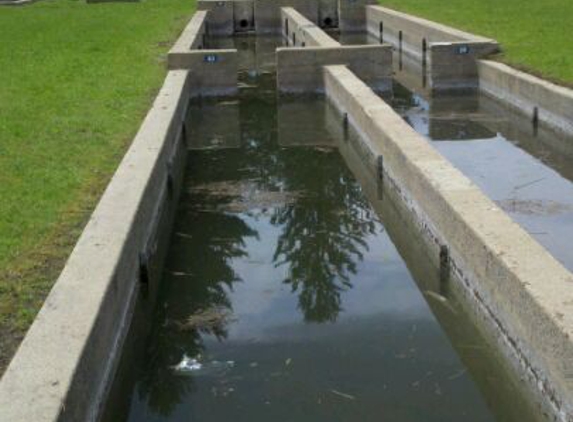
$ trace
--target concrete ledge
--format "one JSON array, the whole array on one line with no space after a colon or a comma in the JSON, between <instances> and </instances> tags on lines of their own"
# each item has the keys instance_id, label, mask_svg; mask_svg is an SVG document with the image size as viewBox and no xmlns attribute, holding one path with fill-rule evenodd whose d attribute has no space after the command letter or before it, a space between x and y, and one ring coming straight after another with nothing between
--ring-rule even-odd
<instances>
[{"instance_id":1,"label":"concrete ledge","mask_svg":"<svg viewBox=\"0 0 573 422\"><path fill-rule=\"evenodd\" d=\"M573 276L542 247L479 190L475 185L456 169L345 66L327 66L325 70L326 95L363 135L367 166L380 175L380 162L384 172L399 188L434 239L439 249L447 252L448 269L454 272L500 339L500 346L520 369L530 388L556 420L573 421L573 386L570 380L573 367Z\"/></svg>"},{"instance_id":2,"label":"concrete ledge","mask_svg":"<svg viewBox=\"0 0 573 422\"><path fill-rule=\"evenodd\" d=\"M433 89L439 90L477 88L478 82L477 59L483 58L500 50L498 43L494 40L461 31L430 21L379 6L367 6L366 11L367 29L370 34L378 38L383 42L392 44L400 53L411 57L430 67L430 84Z\"/></svg>"},{"instance_id":3,"label":"concrete ledge","mask_svg":"<svg viewBox=\"0 0 573 422\"><path fill-rule=\"evenodd\" d=\"M206 11L198 11L193 16L183 31L178 39L168 53L168 59L173 55L185 53L191 50L204 48L206 31L206 24L208 12Z\"/></svg>"},{"instance_id":4,"label":"concrete ledge","mask_svg":"<svg viewBox=\"0 0 573 422\"><path fill-rule=\"evenodd\" d=\"M505 103L527 115L533 120L537 120L551 128L556 129L569 135L573 135L573 90L549 82L497 62L481 60L478 61L479 83L480 90L488 95Z\"/></svg>"},{"instance_id":5,"label":"concrete ledge","mask_svg":"<svg viewBox=\"0 0 573 422\"><path fill-rule=\"evenodd\" d=\"M159 279L161 264L156 258L161 237L169 233L169 227L161 226L162 222L169 221L175 209L184 159L182 123L189 97L191 79L186 71L171 71L133 142L108 186L56 283L0 382L0 417L2 421L18 422L97 421L117 363L134 305L141 290L154 290Z\"/></svg>"},{"instance_id":6,"label":"concrete ledge","mask_svg":"<svg viewBox=\"0 0 573 422\"><path fill-rule=\"evenodd\" d=\"M313 47L340 47L340 43L336 41L315 24L306 18L294 9L290 7L281 8L281 17L282 31L287 40L289 45L305 47L306 46Z\"/></svg>"},{"instance_id":7,"label":"concrete ledge","mask_svg":"<svg viewBox=\"0 0 573 422\"><path fill-rule=\"evenodd\" d=\"M236 93L238 89L237 81L238 69L238 53L236 49L228 49L226 50L197 50L185 52L170 53L168 57L168 65L170 70L183 69L192 70L198 94L203 95L228 95Z\"/></svg>"},{"instance_id":8,"label":"concrete ledge","mask_svg":"<svg viewBox=\"0 0 573 422\"><path fill-rule=\"evenodd\" d=\"M359 46L282 48L277 48L277 79L279 92L324 92L323 66L327 65L340 64L348 65L363 81L377 91L392 91L392 54L390 46L376 45Z\"/></svg>"}]
</instances>

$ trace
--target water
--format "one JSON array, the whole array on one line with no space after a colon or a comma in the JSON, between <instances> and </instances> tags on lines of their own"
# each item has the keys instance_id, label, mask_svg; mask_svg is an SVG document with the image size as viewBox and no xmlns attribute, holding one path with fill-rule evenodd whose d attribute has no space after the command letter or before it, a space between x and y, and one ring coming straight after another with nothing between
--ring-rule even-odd
<instances>
[{"instance_id":1,"label":"water","mask_svg":"<svg viewBox=\"0 0 573 422\"><path fill-rule=\"evenodd\" d=\"M107 410L108 420L119 421L369 421L515 421L538 420L517 390L518 380L512 380L504 371L495 353L457 302L439 289L439 272L419 250L420 244L408 228L404 214L394 209L390 199L376 202L369 193L368 177L359 183L361 165L352 159L351 145L327 127L337 119L321 98L284 98L277 102L272 54L277 39L243 38L236 41L243 57L239 99L206 100L192 104L189 116L193 148L199 148L191 152L151 334L129 362L124 362L124 372L132 372L115 407Z\"/></svg>"}]
</instances>

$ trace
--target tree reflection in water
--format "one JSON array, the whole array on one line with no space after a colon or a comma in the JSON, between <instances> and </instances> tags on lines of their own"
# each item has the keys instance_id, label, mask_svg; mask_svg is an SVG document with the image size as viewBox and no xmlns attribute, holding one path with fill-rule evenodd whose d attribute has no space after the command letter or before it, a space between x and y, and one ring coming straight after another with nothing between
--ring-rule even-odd
<instances>
[{"instance_id":1,"label":"tree reflection in water","mask_svg":"<svg viewBox=\"0 0 573 422\"><path fill-rule=\"evenodd\" d=\"M196 357L204 352L203 334L213 335L221 341L227 337L226 319L222 319L216 323L188 330L182 329L181 325L192 315L211 309L221 312L232 312L232 305L229 294L234 284L242 281L231 265L231 260L247 256L244 240L249 237L258 237L258 233L237 215L216 211L219 206L232 199L213 194L192 191L183 197L177 221L176 232L167 266L168 270L163 283L167 287L160 299L157 320L163 324L156 324L151 335L152 341L147 352L143 377L139 385L139 395L147 398L149 407L158 414L168 417L185 395L194 389L194 380L192 376L184 376L175 372L172 367L180 362L183 356Z\"/></svg>"},{"instance_id":2,"label":"tree reflection in water","mask_svg":"<svg viewBox=\"0 0 573 422\"><path fill-rule=\"evenodd\" d=\"M277 208L271 219L272 224L282 227L282 233L279 237L274 255L276 266L289 265L289 276L284 282L291 285L291 290L299 294L299 306L306 322L334 322L341 310L341 293L352 286L349 276L356 273L357 262L362 260L364 251L369 250L365 237L376 232L376 219L358 184L334 151L316 149L313 153L303 152L305 156L304 162L298 154L289 154L290 160L285 163L284 189L288 191L304 190L305 194L294 203ZM312 163L301 167L301 162Z\"/></svg>"}]
</instances>

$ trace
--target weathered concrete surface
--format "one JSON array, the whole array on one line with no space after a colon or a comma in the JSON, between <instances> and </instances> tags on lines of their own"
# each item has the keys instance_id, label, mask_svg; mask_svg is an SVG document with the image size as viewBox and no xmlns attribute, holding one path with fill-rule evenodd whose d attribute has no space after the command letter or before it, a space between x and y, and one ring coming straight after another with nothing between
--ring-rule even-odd
<instances>
[{"instance_id":1,"label":"weathered concrete surface","mask_svg":"<svg viewBox=\"0 0 573 422\"><path fill-rule=\"evenodd\" d=\"M573 421L573 386L569 378L573 368L573 276L530 236L433 148L345 66L327 66L325 70L326 95L361 133L365 139L364 154L368 166L377 170L382 156L385 173L394 181L434 238L436 243L447 248L450 266L491 325L499 333L500 345L519 367L531 390L535 391L547 410L558 420Z\"/></svg>"},{"instance_id":2,"label":"weathered concrete surface","mask_svg":"<svg viewBox=\"0 0 573 422\"><path fill-rule=\"evenodd\" d=\"M461 88L478 88L478 79L477 60L499 51L499 44L494 40L478 36L410 15L379 6L366 6L368 32L382 41L391 44L401 53L408 55L430 67L430 86L437 90L445 90Z\"/></svg>"},{"instance_id":3,"label":"weathered concrete surface","mask_svg":"<svg viewBox=\"0 0 573 422\"><path fill-rule=\"evenodd\" d=\"M289 45L305 47L340 47L340 43L335 40L327 34L320 28L297 11L290 7L281 8L281 21L283 34L288 41Z\"/></svg>"},{"instance_id":4,"label":"weathered concrete surface","mask_svg":"<svg viewBox=\"0 0 573 422\"><path fill-rule=\"evenodd\" d=\"M286 7L291 7L295 9L313 23L317 23L319 14L319 2L306 0L256 0L254 9L255 21L255 26L257 34L272 33L280 33L281 29L281 8Z\"/></svg>"},{"instance_id":5,"label":"weathered concrete surface","mask_svg":"<svg viewBox=\"0 0 573 422\"><path fill-rule=\"evenodd\" d=\"M338 9L339 27L342 32L364 32L367 26L366 21L366 6L370 5L377 4L377 0L338 0Z\"/></svg>"},{"instance_id":6,"label":"weathered concrete surface","mask_svg":"<svg viewBox=\"0 0 573 422\"><path fill-rule=\"evenodd\" d=\"M200 94L205 95L230 95L235 93L238 88L237 84L238 64L238 54L236 49L230 49L226 50L198 50L183 52L170 52L168 58L168 65L170 70L184 69L191 70Z\"/></svg>"},{"instance_id":7,"label":"weathered concrete surface","mask_svg":"<svg viewBox=\"0 0 573 422\"><path fill-rule=\"evenodd\" d=\"M482 60L478 61L479 78L479 86L481 91L503 102L524 113L532 119L537 118L539 122L569 135L573 135L573 90L562 87L497 62Z\"/></svg>"},{"instance_id":8,"label":"weathered concrete surface","mask_svg":"<svg viewBox=\"0 0 573 422\"><path fill-rule=\"evenodd\" d=\"M377 91L390 91L392 87L392 52L390 46L376 45L367 45L363 46L277 48L277 80L279 91L286 92L324 92L324 80L322 67L326 65L342 64L347 65L367 84Z\"/></svg>"},{"instance_id":9,"label":"weathered concrete surface","mask_svg":"<svg viewBox=\"0 0 573 422\"><path fill-rule=\"evenodd\" d=\"M198 0L197 5L197 11L208 11L207 28L208 35L232 35L234 31L234 0Z\"/></svg>"},{"instance_id":10,"label":"weathered concrete surface","mask_svg":"<svg viewBox=\"0 0 573 422\"><path fill-rule=\"evenodd\" d=\"M182 121L191 90L188 71L170 71L165 83L81 236L60 276L0 382L0 421L5 422L72 422L97 420L117 363L126 330L130 323L133 306L144 283L146 289L153 289L159 278L159 265L155 259L160 238L169 232L169 227L159 227L175 209L183 160Z\"/></svg>"}]
</instances>

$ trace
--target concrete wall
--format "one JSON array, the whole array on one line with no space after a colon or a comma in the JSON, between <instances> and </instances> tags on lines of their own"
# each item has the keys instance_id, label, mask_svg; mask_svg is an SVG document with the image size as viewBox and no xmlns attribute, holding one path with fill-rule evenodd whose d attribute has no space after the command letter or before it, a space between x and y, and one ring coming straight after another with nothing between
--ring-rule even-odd
<instances>
[{"instance_id":1,"label":"concrete wall","mask_svg":"<svg viewBox=\"0 0 573 422\"><path fill-rule=\"evenodd\" d=\"M310 47L340 47L340 43L336 41L316 25L294 9L290 7L281 8L281 23L283 36L288 40L288 44L293 46Z\"/></svg>"},{"instance_id":2,"label":"concrete wall","mask_svg":"<svg viewBox=\"0 0 573 422\"><path fill-rule=\"evenodd\" d=\"M393 180L435 241L437 250L447 250L449 270L455 273L476 305L498 335L500 347L519 369L524 379L556 420L573 420L573 386L569 380L573 369L573 291L571 287L573 276L529 235L444 158L345 66L330 66L325 68L325 87L327 96L362 134L367 165L379 173L382 162L384 176Z\"/></svg>"},{"instance_id":3,"label":"concrete wall","mask_svg":"<svg viewBox=\"0 0 573 422\"><path fill-rule=\"evenodd\" d=\"M382 41L391 44L402 54L406 54L427 65L430 69L430 85L433 89L440 90L463 88L478 88L478 78L477 59L499 51L499 46L496 41L461 31L433 22L379 6L367 6L366 11L368 32Z\"/></svg>"},{"instance_id":4,"label":"concrete wall","mask_svg":"<svg viewBox=\"0 0 573 422\"><path fill-rule=\"evenodd\" d=\"M378 91L390 91L392 84L392 53L389 46L376 45L352 46L342 46L320 28L296 10L290 7L281 8L282 32L289 44L296 48L277 48L277 80L279 92L322 92L324 88L322 66L336 64L347 64L368 84Z\"/></svg>"},{"instance_id":5,"label":"concrete wall","mask_svg":"<svg viewBox=\"0 0 573 422\"><path fill-rule=\"evenodd\" d=\"M390 46L376 45L367 45L363 46L313 47L277 48L277 77L279 92L324 92L323 66L327 65L340 64L348 65L363 81L377 91L392 91L392 54Z\"/></svg>"},{"instance_id":6,"label":"concrete wall","mask_svg":"<svg viewBox=\"0 0 573 422\"><path fill-rule=\"evenodd\" d=\"M291 7L295 9L303 15L309 20L314 23L318 23L319 11L319 2L315 0L255 0L254 12L255 16L255 26L257 34L272 33L279 33L281 30L281 8L286 7Z\"/></svg>"},{"instance_id":7,"label":"concrete wall","mask_svg":"<svg viewBox=\"0 0 573 422\"><path fill-rule=\"evenodd\" d=\"M182 70L169 72L164 85L81 236L60 276L0 382L0 420L14 422L96 421L116 367L126 331L130 323L134 304L143 292L155 289L160 278L159 245L170 230L167 223L171 220L177 201L185 154L182 123L192 87L192 77Z\"/></svg>"},{"instance_id":8,"label":"concrete wall","mask_svg":"<svg viewBox=\"0 0 573 422\"><path fill-rule=\"evenodd\" d=\"M238 54L236 49L230 49L226 50L198 50L183 52L170 52L168 58L169 69L173 70L180 69L192 70L196 83L201 95L230 95L236 93L238 88L237 82L238 68Z\"/></svg>"},{"instance_id":9,"label":"concrete wall","mask_svg":"<svg viewBox=\"0 0 573 422\"><path fill-rule=\"evenodd\" d=\"M533 120L537 118L540 123L569 135L573 135L573 90L559 86L528 74L514 69L506 65L492 61L480 60L478 64L480 90L485 93L522 112Z\"/></svg>"},{"instance_id":10,"label":"concrete wall","mask_svg":"<svg viewBox=\"0 0 573 422\"><path fill-rule=\"evenodd\" d=\"M223 6L214 6L214 10L204 10L196 12L168 54L168 67L171 71L184 69L193 71L195 81L201 95L221 95L234 94L237 90L238 54L236 49L229 49L219 50L205 49L205 38L209 28L213 23L212 14L222 13L227 14L230 9L221 2ZM208 6L215 2L208 0L203 0ZM233 10L231 6L231 25L233 24ZM214 21L218 21L219 17L215 17ZM232 2L228 3L233 6Z\"/></svg>"}]
</instances>

